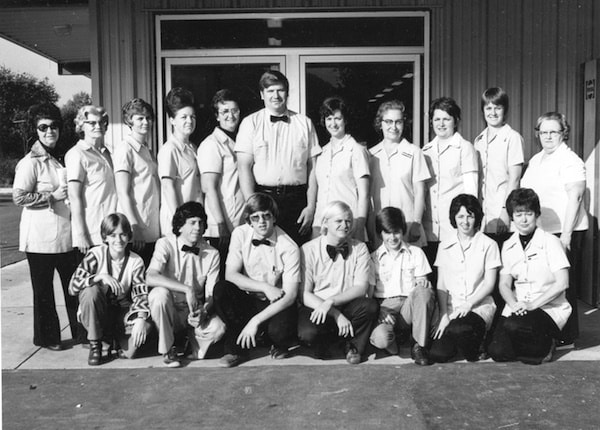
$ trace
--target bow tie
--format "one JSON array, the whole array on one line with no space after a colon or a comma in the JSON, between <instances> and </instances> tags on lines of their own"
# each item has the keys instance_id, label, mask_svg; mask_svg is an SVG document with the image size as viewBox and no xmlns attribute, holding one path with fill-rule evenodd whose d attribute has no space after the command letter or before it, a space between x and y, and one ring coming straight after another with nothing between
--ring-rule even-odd
<instances>
[{"instance_id":1,"label":"bow tie","mask_svg":"<svg viewBox=\"0 0 600 430\"><path fill-rule=\"evenodd\" d=\"M183 245L182 247L182 251L185 252L190 252L196 254L194 255L198 255L200 250L199 248L200 247Z\"/></svg>"},{"instance_id":2,"label":"bow tie","mask_svg":"<svg viewBox=\"0 0 600 430\"><path fill-rule=\"evenodd\" d=\"M349 252L349 248L348 243L345 243L341 245L336 247L337 246L328 245L326 246L326 250L328 254L332 260L335 260L336 254L341 254L342 258L345 260L348 256Z\"/></svg>"},{"instance_id":3,"label":"bow tie","mask_svg":"<svg viewBox=\"0 0 600 430\"><path fill-rule=\"evenodd\" d=\"M273 123L280 121L287 123L289 122L289 117L286 115L281 116L277 116L271 115L270 117L270 121Z\"/></svg>"},{"instance_id":4,"label":"bow tie","mask_svg":"<svg viewBox=\"0 0 600 430\"><path fill-rule=\"evenodd\" d=\"M257 247L261 245L271 246L271 242L267 239L252 239L252 241L251 241L253 246Z\"/></svg>"}]
</instances>

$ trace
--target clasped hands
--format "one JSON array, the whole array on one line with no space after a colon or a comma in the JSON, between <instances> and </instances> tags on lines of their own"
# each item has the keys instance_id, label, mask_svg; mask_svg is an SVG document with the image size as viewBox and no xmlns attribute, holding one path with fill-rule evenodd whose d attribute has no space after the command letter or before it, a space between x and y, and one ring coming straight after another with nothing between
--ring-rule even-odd
<instances>
[{"instance_id":1,"label":"clasped hands","mask_svg":"<svg viewBox=\"0 0 600 430\"><path fill-rule=\"evenodd\" d=\"M329 299L324 301L316 308L311 313L310 320L313 324L318 325L325 323L327 317L333 306L333 302ZM354 337L354 331L351 322L347 319L343 313L336 310L334 317L334 319L338 327L338 336L343 337Z\"/></svg>"}]
</instances>

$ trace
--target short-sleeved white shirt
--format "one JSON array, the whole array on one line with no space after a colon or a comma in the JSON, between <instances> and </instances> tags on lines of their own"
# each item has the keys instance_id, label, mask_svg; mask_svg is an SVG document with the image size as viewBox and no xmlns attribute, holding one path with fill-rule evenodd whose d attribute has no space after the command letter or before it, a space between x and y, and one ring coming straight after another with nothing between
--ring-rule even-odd
<instances>
[{"instance_id":1,"label":"short-sleeved white shirt","mask_svg":"<svg viewBox=\"0 0 600 430\"><path fill-rule=\"evenodd\" d=\"M115 173L121 171L129 173L133 192L133 197L137 218L143 223L139 225L144 241L149 243L154 242L160 237L159 215L160 205L160 181L158 176L157 163L147 146L136 141L130 134L118 145L114 149L113 161ZM117 209L124 214L122 201L118 201Z\"/></svg>"},{"instance_id":2,"label":"short-sleeved white shirt","mask_svg":"<svg viewBox=\"0 0 600 430\"><path fill-rule=\"evenodd\" d=\"M497 233L497 227L500 214L505 204L507 193L510 167L522 165L524 161L523 148L523 137L506 123L498 131L491 141L487 140L488 132L488 127L475 139L474 146L478 154L479 162L479 181L480 191L479 195L482 205L484 216L482 223L483 231L487 233Z\"/></svg>"},{"instance_id":3,"label":"short-sleeved white shirt","mask_svg":"<svg viewBox=\"0 0 600 430\"><path fill-rule=\"evenodd\" d=\"M191 201L202 202L202 194L199 170L197 164L195 147L190 143L184 143L171 136L160 149L158 153L158 172L160 178L171 178L174 182L174 187L177 194L177 200L182 204ZM175 208L171 208L166 204L165 187L162 187L162 201L160 209L160 218L161 234L164 236L172 234L172 219Z\"/></svg>"},{"instance_id":4,"label":"short-sleeved white shirt","mask_svg":"<svg viewBox=\"0 0 600 430\"><path fill-rule=\"evenodd\" d=\"M352 239L348 241L350 251L348 256L345 260L338 254L333 261L329 256L326 250L327 241L325 236L320 236L302 245L304 284L304 290L313 285L312 291L315 295L325 300L346 290L358 283L368 284L370 277L370 256L367 246L362 242Z\"/></svg>"},{"instance_id":5,"label":"short-sleeved white shirt","mask_svg":"<svg viewBox=\"0 0 600 430\"><path fill-rule=\"evenodd\" d=\"M200 145L197 152L197 162L200 174L209 173L215 173L220 175L219 189L220 193L220 201L215 203L223 208L223 213L229 232L240 224L242 214L245 202L239 183L239 176L237 168L237 158L234 149L235 142L226 135L220 128L216 127L213 132ZM205 237L218 237L218 227L214 215L211 211L210 195L206 195L205 207L208 219Z\"/></svg>"},{"instance_id":6,"label":"short-sleeved white shirt","mask_svg":"<svg viewBox=\"0 0 600 430\"><path fill-rule=\"evenodd\" d=\"M182 251L183 244L176 236L161 237L156 243L154 252L148 270L152 269L167 277L203 292L203 296L205 301L212 297L214 286L218 279L220 264L219 252L202 240L196 245L200 248L198 256L191 252ZM188 309L184 293L171 291L178 309ZM202 288L202 277L206 277L204 287Z\"/></svg>"},{"instance_id":7,"label":"short-sleeved white shirt","mask_svg":"<svg viewBox=\"0 0 600 430\"><path fill-rule=\"evenodd\" d=\"M476 294L480 289L484 287L485 271L501 267L500 253L496 242L481 232L476 232L467 248L463 250L456 232L453 236L440 244L434 265L440 268L439 276L444 276L444 284L448 291L448 308L450 313L457 307L463 304ZM487 328L490 328L496 308L492 295L488 295L476 305L472 307L472 311L480 316L486 323Z\"/></svg>"},{"instance_id":8,"label":"short-sleeved white shirt","mask_svg":"<svg viewBox=\"0 0 600 430\"><path fill-rule=\"evenodd\" d=\"M373 209L373 213L377 214L384 207L393 206L402 210L406 218L408 231L414 221L423 221L415 219L415 202L414 184L428 180L431 176L423 153L419 147L410 143L406 139L402 139L393 152L388 155L382 142L370 149L371 156L370 163L370 186ZM426 244L426 239L422 233L420 241L414 245L422 246Z\"/></svg>"},{"instance_id":9,"label":"short-sleeved white shirt","mask_svg":"<svg viewBox=\"0 0 600 430\"><path fill-rule=\"evenodd\" d=\"M318 187L316 208L313 225L320 226L322 221L323 210L331 201L338 200L348 204L356 218L358 206L358 197L357 184L360 178L369 177L369 154L367 149L361 145L350 135L346 135L339 144L338 148L334 151L331 142L324 146L321 153L316 159L315 173Z\"/></svg>"},{"instance_id":10,"label":"short-sleeved white shirt","mask_svg":"<svg viewBox=\"0 0 600 430\"><path fill-rule=\"evenodd\" d=\"M568 195L565 188L567 184L586 180L585 163L563 142L552 154L546 154L543 150L532 157L521 181L521 187L533 189L538 195L541 207L541 215L538 219L538 225L545 231L551 233L559 233L563 231L564 219ZM576 219L574 231L584 231L588 229L588 218L583 204L580 204Z\"/></svg>"},{"instance_id":11,"label":"short-sleeved white shirt","mask_svg":"<svg viewBox=\"0 0 600 430\"><path fill-rule=\"evenodd\" d=\"M272 235L268 238L272 244L271 246L264 245L254 246L251 239L255 238L254 231L250 225L244 224L236 227L232 233L227 260L227 266L242 266L243 274L256 281L269 282L280 275L282 284L301 283L300 258L300 250L296 244L281 228L276 226ZM260 299L267 299L262 293L255 293Z\"/></svg>"},{"instance_id":12,"label":"short-sleeved white shirt","mask_svg":"<svg viewBox=\"0 0 600 430\"><path fill-rule=\"evenodd\" d=\"M19 250L23 252L42 253L64 253L72 250L70 211L64 200L56 201L45 207L23 207L20 223L19 240ZM18 163L16 167L13 188L22 190L26 192L43 193L50 193L57 189L61 183L59 178L63 167L55 158L50 156L38 141L32 147L30 152L22 159Z\"/></svg>"},{"instance_id":13,"label":"short-sleeved white shirt","mask_svg":"<svg viewBox=\"0 0 600 430\"><path fill-rule=\"evenodd\" d=\"M568 269L570 265L560 241L557 237L538 228L524 251L519 238L519 233L515 232L503 245L502 254L503 265L500 274L513 276L517 301L531 302L544 293L550 285L555 282L554 273L562 269ZM566 298L564 290L554 299L541 307L554 321L560 330L564 327L571 313L572 309ZM501 314L506 317L510 316L512 312L507 304Z\"/></svg>"},{"instance_id":14,"label":"short-sleeved white shirt","mask_svg":"<svg viewBox=\"0 0 600 430\"><path fill-rule=\"evenodd\" d=\"M83 204L85 212L85 222L93 245L97 245L102 243L100 228L102 220L108 215L116 211L117 203L117 198L111 158L108 149L104 148L100 151L83 140L81 140L65 154L65 160L68 181L77 181L82 184L83 192ZM83 236L84 228L73 217L72 222L72 235L74 240Z\"/></svg>"},{"instance_id":15,"label":"short-sleeved white shirt","mask_svg":"<svg viewBox=\"0 0 600 430\"><path fill-rule=\"evenodd\" d=\"M373 296L376 298L387 298L399 296L403 296L407 297L415 288L415 278L426 276L431 273L431 268L422 249L416 246L403 243L399 252L394 255L388 251L385 245L381 245L378 249L371 254L372 269L371 273L373 278L370 282L371 285L375 285Z\"/></svg>"},{"instance_id":16,"label":"short-sleeved white shirt","mask_svg":"<svg viewBox=\"0 0 600 430\"><path fill-rule=\"evenodd\" d=\"M432 242L445 240L455 234L454 230L449 221L449 210L452 199L458 195L465 192L463 176L469 173L478 172L478 164L476 152L472 144L464 139L457 131L452 137L442 144L437 137L423 147L423 151L432 177L427 182L428 189L424 219L424 226L427 236L427 240Z\"/></svg>"},{"instance_id":17,"label":"short-sleeved white shirt","mask_svg":"<svg viewBox=\"0 0 600 430\"><path fill-rule=\"evenodd\" d=\"M242 119L236 139L235 151L251 154L254 158L253 172L256 183L265 186L292 185L299 185L306 184L308 180L308 159L321 153L313 123L307 116L287 110L289 122L271 122L269 112L264 108Z\"/></svg>"}]
</instances>

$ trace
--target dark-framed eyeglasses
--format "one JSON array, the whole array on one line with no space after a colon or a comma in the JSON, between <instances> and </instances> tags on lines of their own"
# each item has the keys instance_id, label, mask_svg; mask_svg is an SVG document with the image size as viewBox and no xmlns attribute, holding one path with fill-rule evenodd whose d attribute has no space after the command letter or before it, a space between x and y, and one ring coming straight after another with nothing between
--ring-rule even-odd
<instances>
[{"instance_id":1,"label":"dark-framed eyeglasses","mask_svg":"<svg viewBox=\"0 0 600 430\"><path fill-rule=\"evenodd\" d=\"M266 221L269 221L273 219L273 215L269 212L264 212L260 213L255 213L249 216L250 221L253 222L258 222L262 219Z\"/></svg>"},{"instance_id":2,"label":"dark-framed eyeglasses","mask_svg":"<svg viewBox=\"0 0 600 430\"><path fill-rule=\"evenodd\" d=\"M36 127L39 132L45 133L49 128L53 130L57 130L59 129L59 125L55 123L50 123L52 124L40 124Z\"/></svg>"}]
</instances>

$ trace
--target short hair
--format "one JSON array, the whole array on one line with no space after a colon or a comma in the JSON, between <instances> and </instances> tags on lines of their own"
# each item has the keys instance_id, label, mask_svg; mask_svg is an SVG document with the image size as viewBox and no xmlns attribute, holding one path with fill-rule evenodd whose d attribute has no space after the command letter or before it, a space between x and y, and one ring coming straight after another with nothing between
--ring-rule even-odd
<instances>
[{"instance_id":1,"label":"short hair","mask_svg":"<svg viewBox=\"0 0 600 430\"><path fill-rule=\"evenodd\" d=\"M108 126L109 120L109 116L104 107L101 106L87 105L84 106L80 107L74 120L75 126L75 130L79 137L83 137L83 126L86 120L87 121L90 114L100 117L100 122L104 127Z\"/></svg>"},{"instance_id":2,"label":"short hair","mask_svg":"<svg viewBox=\"0 0 600 430\"><path fill-rule=\"evenodd\" d=\"M165 99L165 106L167 113L170 118L174 118L179 110L188 107L195 109L195 100L193 94L189 90L179 87L175 87L170 90Z\"/></svg>"},{"instance_id":3,"label":"short hair","mask_svg":"<svg viewBox=\"0 0 600 430\"><path fill-rule=\"evenodd\" d=\"M505 117L508 112L509 108L509 99L508 95L502 88L498 87L492 87L483 92L481 99L481 109L483 112L485 107L490 103L503 107Z\"/></svg>"},{"instance_id":4,"label":"short hair","mask_svg":"<svg viewBox=\"0 0 600 430\"><path fill-rule=\"evenodd\" d=\"M350 121L350 117L351 113L349 106L344 99L340 97L334 96L325 99L322 104L319 111L321 124L325 127L325 119L330 116L335 114L334 113L339 110L342 116L343 116L346 127L347 128Z\"/></svg>"},{"instance_id":5,"label":"short hair","mask_svg":"<svg viewBox=\"0 0 600 430\"><path fill-rule=\"evenodd\" d=\"M341 201L331 201L324 209L322 215L321 226L320 231L321 235L327 235L327 228L326 224L329 218L333 217L336 213L344 213L350 215L351 219L353 219L353 214L351 209L349 205Z\"/></svg>"},{"instance_id":6,"label":"short hair","mask_svg":"<svg viewBox=\"0 0 600 430\"><path fill-rule=\"evenodd\" d=\"M273 85L280 84L283 86L286 92L289 92L289 82L284 74L276 70L271 70L264 72L259 81L259 87L260 91L262 91Z\"/></svg>"},{"instance_id":7,"label":"short hair","mask_svg":"<svg viewBox=\"0 0 600 430\"><path fill-rule=\"evenodd\" d=\"M100 228L101 237L103 241L111 234L120 226L125 234L127 235L129 241L131 241L133 237L133 233L132 228L128 219L124 214L120 213L113 213L106 216L102 221Z\"/></svg>"},{"instance_id":8,"label":"short hair","mask_svg":"<svg viewBox=\"0 0 600 430\"><path fill-rule=\"evenodd\" d=\"M381 236L381 232L392 233L400 231L403 235L406 234L407 228L407 224L402 210L396 207L389 206L384 208L376 215L375 224L377 235Z\"/></svg>"},{"instance_id":9,"label":"short hair","mask_svg":"<svg viewBox=\"0 0 600 430\"><path fill-rule=\"evenodd\" d=\"M242 219L248 224L250 224L250 215L256 212L262 211L266 212L267 211L271 212L275 219L277 219L279 215L279 211L278 206L274 199L269 195L265 193L260 192L256 192L250 196L247 200L244 208L242 214Z\"/></svg>"},{"instance_id":10,"label":"short hair","mask_svg":"<svg viewBox=\"0 0 600 430\"><path fill-rule=\"evenodd\" d=\"M465 207L466 211L474 216L475 220L475 231L480 229L483 217L483 211L481 205L476 197L470 194L458 194L451 202L449 213L450 221L453 228L457 228L457 226L455 218L462 207Z\"/></svg>"},{"instance_id":11,"label":"short hair","mask_svg":"<svg viewBox=\"0 0 600 430\"><path fill-rule=\"evenodd\" d=\"M62 128L63 122L60 110L57 106L51 103L43 103L39 104L33 105L27 110L27 115L28 123L33 134L36 135L37 126L39 121L45 119L50 120L57 124L59 128Z\"/></svg>"},{"instance_id":12,"label":"short hair","mask_svg":"<svg viewBox=\"0 0 600 430\"><path fill-rule=\"evenodd\" d=\"M529 188L519 188L512 191L507 198L505 205L510 218L512 221L514 211L518 208L522 208L533 211L538 218L541 214L541 208L539 198L535 191Z\"/></svg>"},{"instance_id":13,"label":"short hair","mask_svg":"<svg viewBox=\"0 0 600 430\"><path fill-rule=\"evenodd\" d=\"M381 124L383 119L383 115L389 110L400 110L404 119L406 109L404 103L401 101L393 99L389 101L383 102L379 107L374 120L374 127L377 132L381 132Z\"/></svg>"},{"instance_id":14,"label":"short hair","mask_svg":"<svg viewBox=\"0 0 600 430\"><path fill-rule=\"evenodd\" d=\"M434 110L441 110L445 112L453 118L455 123L454 131L458 130L458 125L461 119L461 110L455 100L449 97L442 97L434 100L431 104L429 111L429 115L430 121L433 121Z\"/></svg>"},{"instance_id":15,"label":"short hair","mask_svg":"<svg viewBox=\"0 0 600 430\"><path fill-rule=\"evenodd\" d=\"M122 108L122 120L126 125L131 127L132 123L132 117L135 115L143 115L147 117L151 120L155 119L154 111L151 105L144 100L140 98L135 98L124 104Z\"/></svg>"},{"instance_id":16,"label":"short hair","mask_svg":"<svg viewBox=\"0 0 600 430\"><path fill-rule=\"evenodd\" d=\"M187 219L197 217L206 225L207 217L205 210L202 204L194 201L190 201L183 204L177 208L173 216L172 221L172 230L174 235L179 237L181 227L186 223Z\"/></svg>"},{"instance_id":17,"label":"short hair","mask_svg":"<svg viewBox=\"0 0 600 430\"><path fill-rule=\"evenodd\" d=\"M223 104L228 101L234 102L239 106L239 101L237 96L232 90L226 89L222 89L217 91L213 97L212 102L213 109L216 117L218 114L219 108L218 104Z\"/></svg>"},{"instance_id":18,"label":"short hair","mask_svg":"<svg viewBox=\"0 0 600 430\"><path fill-rule=\"evenodd\" d=\"M558 112L547 112L540 116L537 120L535 128L535 134L539 139L539 130L542 122L549 120L553 120L558 122L561 127L562 134L563 136L563 140L566 141L569 139L570 130L570 126L567 120L565 115Z\"/></svg>"}]
</instances>

